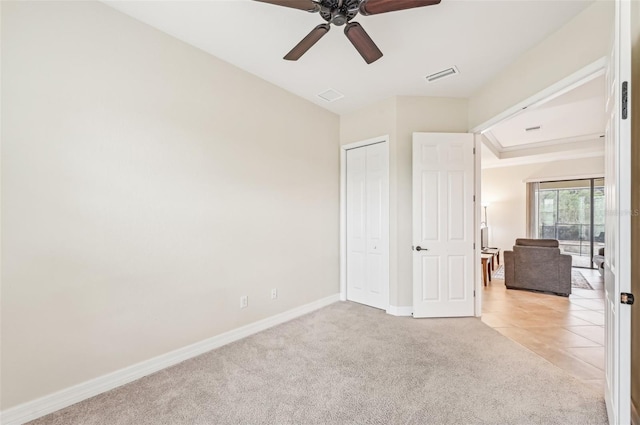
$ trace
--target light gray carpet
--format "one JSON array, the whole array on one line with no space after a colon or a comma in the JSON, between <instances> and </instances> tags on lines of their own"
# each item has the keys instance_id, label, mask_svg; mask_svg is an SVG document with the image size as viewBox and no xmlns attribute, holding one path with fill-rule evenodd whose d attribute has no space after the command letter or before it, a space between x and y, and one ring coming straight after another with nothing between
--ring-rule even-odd
<instances>
[{"instance_id":1,"label":"light gray carpet","mask_svg":"<svg viewBox=\"0 0 640 425\"><path fill-rule=\"evenodd\" d=\"M593 290L593 288L584 277L580 271L572 269L572 287L577 288ZM497 279L504 280L504 269L503 265L500 265L497 270L492 272L492 279Z\"/></svg>"},{"instance_id":2,"label":"light gray carpet","mask_svg":"<svg viewBox=\"0 0 640 425\"><path fill-rule=\"evenodd\" d=\"M334 304L311 314L200 356L40 419L31 424L155 424L453 424L460 425L483 424L607 424L605 406L601 396L568 374L473 318L447 319L418 319L394 317L372 308L345 302Z\"/></svg>"}]
</instances>

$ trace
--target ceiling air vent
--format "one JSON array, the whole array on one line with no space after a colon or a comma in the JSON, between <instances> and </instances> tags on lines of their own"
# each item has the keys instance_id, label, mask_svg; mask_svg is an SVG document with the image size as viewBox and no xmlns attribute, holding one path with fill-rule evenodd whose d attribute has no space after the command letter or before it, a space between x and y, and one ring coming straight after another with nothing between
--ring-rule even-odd
<instances>
[{"instance_id":1,"label":"ceiling air vent","mask_svg":"<svg viewBox=\"0 0 640 425\"><path fill-rule=\"evenodd\" d=\"M540 130L541 128L541 126L535 126L533 127L525 128L526 133L527 132Z\"/></svg>"},{"instance_id":2,"label":"ceiling air vent","mask_svg":"<svg viewBox=\"0 0 640 425\"><path fill-rule=\"evenodd\" d=\"M452 67L426 76L425 79L426 77L427 82L432 82L454 75L459 74L457 67L453 66Z\"/></svg>"},{"instance_id":3,"label":"ceiling air vent","mask_svg":"<svg viewBox=\"0 0 640 425\"><path fill-rule=\"evenodd\" d=\"M317 95L319 97L327 102L333 102L340 99L344 97L344 94L341 93L333 89L329 89Z\"/></svg>"}]
</instances>

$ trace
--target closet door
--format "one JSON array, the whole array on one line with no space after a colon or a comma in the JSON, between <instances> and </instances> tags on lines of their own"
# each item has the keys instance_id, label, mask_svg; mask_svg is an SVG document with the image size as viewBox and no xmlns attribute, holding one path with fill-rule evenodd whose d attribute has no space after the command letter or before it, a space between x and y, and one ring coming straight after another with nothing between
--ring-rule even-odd
<instances>
[{"instance_id":1,"label":"closet door","mask_svg":"<svg viewBox=\"0 0 640 425\"><path fill-rule=\"evenodd\" d=\"M388 233L389 226L388 181L388 149L386 143L378 143L347 151L347 299L356 302L383 309L388 309L389 264Z\"/></svg>"}]
</instances>

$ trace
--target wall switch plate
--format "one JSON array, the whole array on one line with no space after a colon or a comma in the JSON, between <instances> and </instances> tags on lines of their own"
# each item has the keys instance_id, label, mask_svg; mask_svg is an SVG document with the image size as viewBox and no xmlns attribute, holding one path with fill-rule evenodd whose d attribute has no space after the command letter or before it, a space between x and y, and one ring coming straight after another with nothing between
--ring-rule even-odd
<instances>
[{"instance_id":1,"label":"wall switch plate","mask_svg":"<svg viewBox=\"0 0 640 425\"><path fill-rule=\"evenodd\" d=\"M277 299L278 295L277 292L277 288L273 288L272 290L271 288L271 299L273 300Z\"/></svg>"},{"instance_id":2,"label":"wall switch plate","mask_svg":"<svg viewBox=\"0 0 640 425\"><path fill-rule=\"evenodd\" d=\"M246 296L241 296L240 301L240 308L247 308L248 306L248 296L244 295Z\"/></svg>"}]
</instances>

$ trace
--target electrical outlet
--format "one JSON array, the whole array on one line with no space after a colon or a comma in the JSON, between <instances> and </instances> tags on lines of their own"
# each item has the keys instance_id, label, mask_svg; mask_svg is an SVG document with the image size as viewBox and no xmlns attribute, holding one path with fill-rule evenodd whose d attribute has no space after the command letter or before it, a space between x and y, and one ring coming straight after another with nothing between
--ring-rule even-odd
<instances>
[{"instance_id":1,"label":"electrical outlet","mask_svg":"<svg viewBox=\"0 0 640 425\"><path fill-rule=\"evenodd\" d=\"M241 296L240 301L240 308L247 308L248 306L248 296L244 295L245 296Z\"/></svg>"},{"instance_id":2,"label":"electrical outlet","mask_svg":"<svg viewBox=\"0 0 640 425\"><path fill-rule=\"evenodd\" d=\"M272 290L271 288L271 299L273 300L277 299L278 295L277 292L277 288L273 288Z\"/></svg>"}]
</instances>

